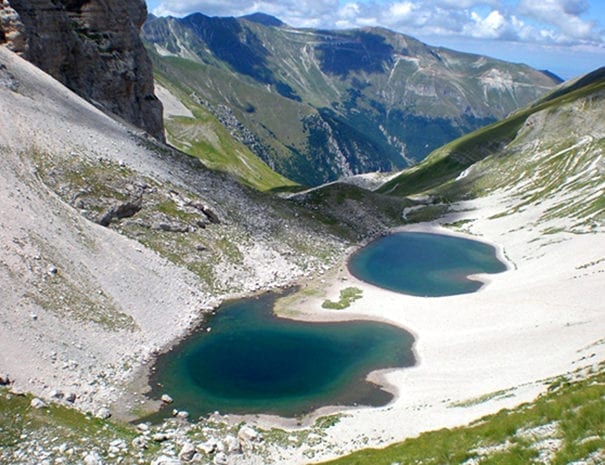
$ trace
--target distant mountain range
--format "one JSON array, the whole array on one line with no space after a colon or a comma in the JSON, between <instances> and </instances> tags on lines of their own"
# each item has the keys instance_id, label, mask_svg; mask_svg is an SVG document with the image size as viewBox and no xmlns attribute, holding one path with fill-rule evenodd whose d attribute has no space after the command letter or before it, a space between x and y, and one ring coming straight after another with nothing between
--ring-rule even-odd
<instances>
[{"instance_id":1,"label":"distant mountain range","mask_svg":"<svg viewBox=\"0 0 605 465\"><path fill-rule=\"evenodd\" d=\"M436 150L420 164L399 174L381 187L380 192L398 196L422 196L447 202L452 202L474 197L481 197L499 190L506 191L514 200L508 210L501 212L500 217L530 208L535 212L539 223L560 218L573 218L571 230L577 233L591 232L605 221L605 202L602 194L605 187L605 173L602 156L605 146L605 107L601 104L605 94L605 66L577 79L565 83L543 98L499 121L456 140Z\"/></svg>"},{"instance_id":2,"label":"distant mountain range","mask_svg":"<svg viewBox=\"0 0 605 465\"><path fill-rule=\"evenodd\" d=\"M333 31L292 28L276 18L261 13L239 18L218 18L196 13L182 19L150 16L143 28L143 37L151 53L158 80L178 93L187 105L198 109L198 113L218 119L236 139L277 172L301 184L314 185L357 173L397 170L420 161L434 149L466 133L504 117L510 112L531 102L560 82L556 76L521 65L426 45L411 37L380 28ZM199 133L191 140L191 121L180 120L167 125L169 139L183 150L201 142Z\"/></svg>"}]
</instances>

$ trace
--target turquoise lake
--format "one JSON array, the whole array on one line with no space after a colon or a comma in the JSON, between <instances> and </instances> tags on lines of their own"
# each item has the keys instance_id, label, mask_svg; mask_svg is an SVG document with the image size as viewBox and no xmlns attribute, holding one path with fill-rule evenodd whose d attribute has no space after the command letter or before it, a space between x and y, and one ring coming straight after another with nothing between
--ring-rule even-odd
<instances>
[{"instance_id":1,"label":"turquoise lake","mask_svg":"<svg viewBox=\"0 0 605 465\"><path fill-rule=\"evenodd\" d=\"M175 400L166 410L185 410L195 417L215 412L244 414L265 413L291 417L308 413L322 406L387 405L393 395L364 380L369 372L380 369L412 366L415 362L412 348L414 341L413 336L400 328L383 323L367 321L333 322L304 322L275 317L273 307L278 294L268 292L262 296L223 304L205 324L211 331L200 330L187 338L172 350L158 358L152 378L152 396L158 398L166 392ZM468 274L501 272L507 268L497 257L493 246L459 237L425 233L405 232L383 237L373 242L354 255L349 262L350 271L360 279L401 293L434 297L473 292L481 287L482 283L468 279Z\"/></svg>"},{"instance_id":2,"label":"turquoise lake","mask_svg":"<svg viewBox=\"0 0 605 465\"><path fill-rule=\"evenodd\" d=\"M374 241L352 256L349 262L349 270L353 275L362 280L386 289L415 296L437 297L476 292L483 284L468 278L470 274L485 273L498 273L506 270L506 265L499 260L494 247L485 243L454 236L420 232L401 232L386 236Z\"/></svg>"},{"instance_id":3,"label":"turquoise lake","mask_svg":"<svg viewBox=\"0 0 605 465\"><path fill-rule=\"evenodd\" d=\"M411 334L397 327L383 323L363 321L320 323L295 321L274 316L272 310L276 295L269 293L261 297L231 302L220 307L206 324L212 328L211 332L202 331L191 336L170 352L159 357L152 381L156 398L165 392L173 397L175 403L167 407L185 410L196 417L217 411L221 413L270 413L285 416L297 416L327 405L386 405L394 396L365 380L368 373L377 369L412 366L415 362L412 350L413 338Z\"/></svg>"}]
</instances>

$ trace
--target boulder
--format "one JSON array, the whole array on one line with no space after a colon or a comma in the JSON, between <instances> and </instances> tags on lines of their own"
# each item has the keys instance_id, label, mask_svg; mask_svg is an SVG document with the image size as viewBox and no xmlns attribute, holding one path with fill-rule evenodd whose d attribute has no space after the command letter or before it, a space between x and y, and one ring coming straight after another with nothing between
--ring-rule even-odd
<instances>
[{"instance_id":1,"label":"boulder","mask_svg":"<svg viewBox=\"0 0 605 465\"><path fill-rule=\"evenodd\" d=\"M145 423L140 423L136 425L136 428L139 432L144 433L148 432L150 429L150 428L149 424Z\"/></svg>"},{"instance_id":2,"label":"boulder","mask_svg":"<svg viewBox=\"0 0 605 465\"><path fill-rule=\"evenodd\" d=\"M158 442L163 442L168 440L169 439L169 435L167 433L161 432L157 432L152 435L152 437L153 441Z\"/></svg>"},{"instance_id":3,"label":"boulder","mask_svg":"<svg viewBox=\"0 0 605 465\"><path fill-rule=\"evenodd\" d=\"M205 205L201 203L197 202L189 202L187 205L196 209L204 214L207 220L211 223L216 224L220 224L220 219L218 215L211 209ZM205 221L202 222L205 223Z\"/></svg>"},{"instance_id":4,"label":"boulder","mask_svg":"<svg viewBox=\"0 0 605 465\"><path fill-rule=\"evenodd\" d=\"M162 220L158 221L152 222L151 229L155 230L168 232L183 233L190 232L190 226L186 224L176 221L163 221Z\"/></svg>"},{"instance_id":5,"label":"boulder","mask_svg":"<svg viewBox=\"0 0 605 465\"><path fill-rule=\"evenodd\" d=\"M39 409L46 408L47 406L47 404L42 400L36 397L31 400L30 405L32 408Z\"/></svg>"},{"instance_id":6,"label":"boulder","mask_svg":"<svg viewBox=\"0 0 605 465\"><path fill-rule=\"evenodd\" d=\"M135 449L142 450L147 448L148 440L148 438L144 436L137 436L132 440L131 444Z\"/></svg>"},{"instance_id":7,"label":"boulder","mask_svg":"<svg viewBox=\"0 0 605 465\"><path fill-rule=\"evenodd\" d=\"M95 412L95 416L100 419L107 419L111 417L111 413L109 409L105 407L99 409Z\"/></svg>"},{"instance_id":8,"label":"boulder","mask_svg":"<svg viewBox=\"0 0 605 465\"><path fill-rule=\"evenodd\" d=\"M262 438L259 432L258 432L248 425L244 425L240 429L238 433L238 438L243 441L254 442L259 442Z\"/></svg>"},{"instance_id":9,"label":"boulder","mask_svg":"<svg viewBox=\"0 0 605 465\"><path fill-rule=\"evenodd\" d=\"M138 199L130 200L116 204L111 207L99 216L96 222L103 226L109 226L114 219L120 219L132 217L142 209L142 198L136 198Z\"/></svg>"},{"instance_id":10,"label":"boulder","mask_svg":"<svg viewBox=\"0 0 605 465\"><path fill-rule=\"evenodd\" d=\"M161 397L161 401L166 404L169 404L173 402L173 400L171 396L167 394L163 394Z\"/></svg>"},{"instance_id":11,"label":"boulder","mask_svg":"<svg viewBox=\"0 0 605 465\"><path fill-rule=\"evenodd\" d=\"M180 460L176 458L163 455L162 455L154 459L151 463L151 465L181 465L181 461Z\"/></svg>"},{"instance_id":12,"label":"boulder","mask_svg":"<svg viewBox=\"0 0 605 465\"><path fill-rule=\"evenodd\" d=\"M178 455L179 459L185 462L189 462L192 461L197 451L194 445L188 442L182 446L181 450Z\"/></svg>"},{"instance_id":13,"label":"boulder","mask_svg":"<svg viewBox=\"0 0 605 465\"><path fill-rule=\"evenodd\" d=\"M228 457L225 453L221 452L218 452L214 458L213 463L215 465L228 465Z\"/></svg>"},{"instance_id":14,"label":"boulder","mask_svg":"<svg viewBox=\"0 0 605 465\"><path fill-rule=\"evenodd\" d=\"M235 436L229 434L225 436L222 442L223 445L222 450L229 454L237 453L241 453L241 445L239 441Z\"/></svg>"},{"instance_id":15,"label":"boulder","mask_svg":"<svg viewBox=\"0 0 605 465\"><path fill-rule=\"evenodd\" d=\"M88 452L85 456L83 461L85 465L102 465L103 463L99 455L95 452Z\"/></svg>"},{"instance_id":16,"label":"boulder","mask_svg":"<svg viewBox=\"0 0 605 465\"><path fill-rule=\"evenodd\" d=\"M209 455L213 454L217 451L218 447L218 443L216 441L212 440L208 440L207 442L201 443L197 445L197 450L207 455Z\"/></svg>"}]
</instances>

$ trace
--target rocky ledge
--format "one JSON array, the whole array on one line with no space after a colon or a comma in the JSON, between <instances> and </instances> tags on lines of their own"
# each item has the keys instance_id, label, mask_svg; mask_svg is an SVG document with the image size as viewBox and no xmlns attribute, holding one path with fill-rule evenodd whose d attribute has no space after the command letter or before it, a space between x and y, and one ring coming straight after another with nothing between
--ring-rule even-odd
<instances>
[{"instance_id":1,"label":"rocky ledge","mask_svg":"<svg viewBox=\"0 0 605 465\"><path fill-rule=\"evenodd\" d=\"M111 0L0 0L0 42L21 55L83 97L146 131L160 140L164 140L162 116L162 105L155 95L151 64L139 36L139 31L147 16L147 9L143 0L132 0L127 2Z\"/></svg>"}]
</instances>

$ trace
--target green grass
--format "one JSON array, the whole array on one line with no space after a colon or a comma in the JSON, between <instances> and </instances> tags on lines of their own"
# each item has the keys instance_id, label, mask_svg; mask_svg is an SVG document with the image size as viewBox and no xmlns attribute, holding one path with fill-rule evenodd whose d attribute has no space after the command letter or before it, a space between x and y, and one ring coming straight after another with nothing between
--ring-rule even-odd
<instances>
[{"instance_id":1,"label":"green grass","mask_svg":"<svg viewBox=\"0 0 605 465\"><path fill-rule=\"evenodd\" d=\"M276 172L243 144L234 139L220 122L206 109L192 99L183 82L176 83L173 78L157 70L155 77L157 81L165 87L187 107L192 111L193 117L186 117L182 116L165 118L165 125L168 141L182 151L199 159L204 165L213 170L231 174L244 184L257 190L264 191L295 188L297 184Z\"/></svg>"},{"instance_id":2,"label":"green grass","mask_svg":"<svg viewBox=\"0 0 605 465\"><path fill-rule=\"evenodd\" d=\"M137 463L140 451L129 445L138 434L132 426L111 421L97 419L72 408L50 403L47 408L37 409L30 407L32 395L14 395L4 388L0 388L0 463L14 463L14 453L30 459L19 463L32 463L33 451L43 449L50 463L57 459L64 460L64 463L79 463L85 454L94 450L99 452L101 457L107 460L108 456L107 452L110 442L117 440L124 441L128 446L129 451L124 454L122 463L129 464ZM159 445L150 443L148 449L143 452L150 457L158 451ZM71 460L65 461L69 455L64 451L71 451ZM118 463L114 461L105 463Z\"/></svg>"},{"instance_id":3,"label":"green grass","mask_svg":"<svg viewBox=\"0 0 605 465\"><path fill-rule=\"evenodd\" d=\"M552 464L561 465L587 458L594 454L600 454L595 464L605 459L605 363L601 363L598 373L583 375L577 381L573 375L552 382L547 392L532 403L522 405L512 410L504 410L464 427L429 432L382 449L366 449L336 460L323 463L335 465L386 465L399 464L448 465L461 464L473 457L481 464L498 464L502 465L540 463L535 461L540 451L539 438L530 439L533 432L546 425L554 425L553 437L561 444L553 451Z\"/></svg>"},{"instance_id":4,"label":"green grass","mask_svg":"<svg viewBox=\"0 0 605 465\"><path fill-rule=\"evenodd\" d=\"M353 287L349 287L340 291L340 296L338 301L336 302L329 300L325 300L322 304L322 308L336 310L342 310L347 308L355 301L361 298L363 293L361 289Z\"/></svg>"},{"instance_id":5,"label":"green grass","mask_svg":"<svg viewBox=\"0 0 605 465\"><path fill-rule=\"evenodd\" d=\"M435 151L420 164L404 172L381 187L379 191L391 195L406 196L421 193L443 185L453 180L463 171L474 163L483 159L514 138L516 133L529 114L506 119L475 131L452 142Z\"/></svg>"},{"instance_id":6,"label":"green grass","mask_svg":"<svg viewBox=\"0 0 605 465\"><path fill-rule=\"evenodd\" d=\"M404 196L430 191L434 189L441 190L450 183L463 171L472 165L500 151L517 136L519 130L531 115L540 111L556 109L601 91L605 88L605 80L597 74L593 80L585 81L582 87L573 86L564 91L560 91L539 101L535 104L525 108L511 115L507 118L466 135L446 145L430 154L424 161L417 166L403 172L382 187L379 191L393 195ZM463 197L468 191L458 192L450 190L452 197Z\"/></svg>"},{"instance_id":7,"label":"green grass","mask_svg":"<svg viewBox=\"0 0 605 465\"><path fill-rule=\"evenodd\" d=\"M497 391L480 396L479 397L458 402L451 404L451 407L468 407L478 405L494 399L499 399L507 397L512 397L511 390L503 390Z\"/></svg>"}]
</instances>

